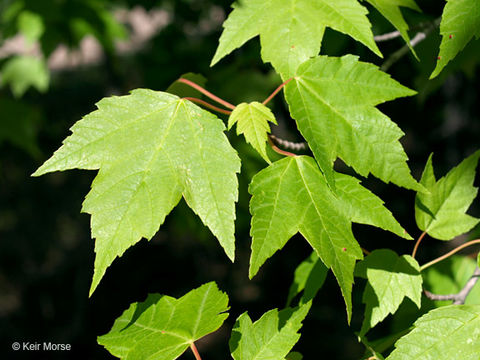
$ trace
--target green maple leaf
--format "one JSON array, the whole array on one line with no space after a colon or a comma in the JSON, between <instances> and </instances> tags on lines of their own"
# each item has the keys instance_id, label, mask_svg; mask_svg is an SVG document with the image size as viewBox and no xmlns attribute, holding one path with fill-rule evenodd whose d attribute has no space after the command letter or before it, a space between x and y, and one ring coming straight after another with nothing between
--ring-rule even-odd
<instances>
[{"instance_id":1,"label":"green maple leaf","mask_svg":"<svg viewBox=\"0 0 480 360\"><path fill-rule=\"evenodd\" d=\"M269 122L277 124L275 117L269 108L258 102L253 102L248 104L244 103L237 105L230 115L228 122L228 129L231 129L234 124L237 123L237 135L243 134L247 142L251 144L268 163L270 163L266 150L266 144L270 130Z\"/></svg>"},{"instance_id":2,"label":"green maple leaf","mask_svg":"<svg viewBox=\"0 0 480 360\"><path fill-rule=\"evenodd\" d=\"M477 195L478 189L473 186L475 175L475 171L480 155L480 151L477 151L454 168L444 177L436 181L433 169L431 154L428 160L420 182L430 193L417 193L415 204L415 216L418 227L423 231L427 232L431 237L442 240L450 240L455 237L471 230L480 220L465 213Z\"/></svg>"},{"instance_id":3,"label":"green maple leaf","mask_svg":"<svg viewBox=\"0 0 480 360\"><path fill-rule=\"evenodd\" d=\"M408 255L399 256L393 251L386 249L375 250L356 266L355 275L364 278L368 280L363 296L363 301L366 305L364 320L360 334L364 334L370 329L383 320L389 314L394 314L397 310L405 297L409 298L420 308L421 304L422 286L422 277L420 273L420 268L415 259Z\"/></svg>"},{"instance_id":4,"label":"green maple leaf","mask_svg":"<svg viewBox=\"0 0 480 360\"><path fill-rule=\"evenodd\" d=\"M411 51L415 54L414 48L410 46L410 39L407 32L409 27L405 21L401 12L400 7L406 7L414 10L421 11L417 4L416 4L414 0L365 0L373 6L395 27L400 33L402 37L410 47Z\"/></svg>"},{"instance_id":5,"label":"green maple leaf","mask_svg":"<svg viewBox=\"0 0 480 360\"><path fill-rule=\"evenodd\" d=\"M276 70L285 79L293 76L298 66L307 59L319 53L325 28L328 27L346 34L361 42L378 55L382 56L373 39L370 22L366 16L367 10L355 0L338 0L333 3L328 0L286 0L281 2L272 0L244 0L233 5L233 10L224 23L224 30L220 39L218 48L212 62L212 66L225 56L255 36L260 35L262 59L266 62L270 62Z\"/></svg>"},{"instance_id":6,"label":"green maple leaf","mask_svg":"<svg viewBox=\"0 0 480 360\"><path fill-rule=\"evenodd\" d=\"M166 93L137 89L127 96L106 98L97 103L98 110L86 116L72 127L72 135L65 140L63 146L32 175L37 176L50 172L75 168L86 169L100 169L84 202L82 211L92 215L91 226L95 244L95 271L90 292L91 295L110 264L128 248L144 238L151 239L169 213L178 203L183 195L187 203L218 239L230 259L234 259L234 234L235 202L238 196L238 185L236 174L240 167L240 160L224 134L225 127L220 119L190 102Z\"/></svg>"},{"instance_id":7,"label":"green maple leaf","mask_svg":"<svg viewBox=\"0 0 480 360\"><path fill-rule=\"evenodd\" d=\"M333 173L333 164L335 159L339 157L361 175L366 176L371 173L385 182L392 182L405 188L418 190L422 188L411 175L407 163L408 158L398 140L404 135L400 128L374 106L399 97L412 95L416 93L392 80L389 75L379 70L375 65L359 62L357 57L350 55L340 58L320 56L307 61L300 66L294 80L287 84L285 92L291 115L297 122L299 130L307 141L330 185L334 188Z\"/></svg>"},{"instance_id":8,"label":"green maple leaf","mask_svg":"<svg viewBox=\"0 0 480 360\"><path fill-rule=\"evenodd\" d=\"M264 262L278 250L282 248L293 235L300 232L310 244L327 267L332 269L342 291L347 307L348 319L351 313L351 289L353 282L353 272L356 260L362 258L362 252L351 231L351 221L366 223L381 227L386 223L383 219L392 215L388 210L373 212L360 208L356 214L351 213L352 206L346 206L350 199L342 194L358 193L360 186L358 180L338 173L340 191L335 195L331 191L313 158L306 156L298 156L283 159L274 163L254 176L249 188L251 195L250 210L252 214L251 236L253 240L249 274L252 278ZM354 203L358 204L358 199L353 199ZM369 198L376 198L371 193ZM399 231L402 235L405 231Z\"/></svg>"},{"instance_id":9,"label":"green maple leaf","mask_svg":"<svg viewBox=\"0 0 480 360\"><path fill-rule=\"evenodd\" d=\"M312 254L297 267L294 273L294 279L289 289L289 292L287 300L287 306L289 306L294 297L301 292L304 291L304 293L300 300L300 304L304 304L314 298L317 293L322 286L326 278L328 270L314 251Z\"/></svg>"},{"instance_id":10,"label":"green maple leaf","mask_svg":"<svg viewBox=\"0 0 480 360\"><path fill-rule=\"evenodd\" d=\"M424 280L424 288L435 294L456 294L460 292L471 277L477 264L475 260L465 256L460 256L454 255L422 271L422 275ZM480 304L480 284L478 281L471 290L465 300L465 305ZM434 301L435 307L450 305L452 301Z\"/></svg>"},{"instance_id":11,"label":"green maple leaf","mask_svg":"<svg viewBox=\"0 0 480 360\"><path fill-rule=\"evenodd\" d=\"M151 294L143 303L133 303L115 322L109 333L98 337L98 343L106 348L111 354L125 360L170 360L177 359L192 344L199 339L217 330L228 316L228 296L217 288L213 281L189 292L179 299L158 294Z\"/></svg>"},{"instance_id":12,"label":"green maple leaf","mask_svg":"<svg viewBox=\"0 0 480 360\"><path fill-rule=\"evenodd\" d=\"M32 56L14 56L5 63L2 69L1 76L1 85L10 84L11 89L15 97L19 98L31 87L33 87L40 92L44 92L48 89L50 78L47 65L44 59Z\"/></svg>"},{"instance_id":13,"label":"green maple leaf","mask_svg":"<svg viewBox=\"0 0 480 360\"><path fill-rule=\"evenodd\" d=\"M285 359L291 349L300 338L298 331L311 306L311 301L301 306L293 309L289 308L279 311L276 309L271 310L264 314L260 319L253 323L247 313L243 313L237 320L235 325L232 331L232 335L229 343L232 356L235 360L274 360Z\"/></svg>"},{"instance_id":14,"label":"green maple leaf","mask_svg":"<svg viewBox=\"0 0 480 360\"><path fill-rule=\"evenodd\" d=\"M19 32L23 34L26 40L28 45L31 45L41 37L45 31L45 25L42 17L35 13L27 10L23 10L20 14L17 19L17 25Z\"/></svg>"},{"instance_id":15,"label":"green maple leaf","mask_svg":"<svg viewBox=\"0 0 480 360\"><path fill-rule=\"evenodd\" d=\"M414 329L395 343L396 348L387 358L387 360L401 360L406 359L425 360L429 359L442 360L460 359L465 360L478 360L480 352L480 305L452 305L439 308L431 311L417 320L414 324Z\"/></svg>"},{"instance_id":16,"label":"green maple leaf","mask_svg":"<svg viewBox=\"0 0 480 360\"><path fill-rule=\"evenodd\" d=\"M440 31L442 38L437 64L430 78L436 77L442 70L467 44L473 37L480 38L480 2L476 0L447 0L442 16L440 27Z\"/></svg>"}]
</instances>

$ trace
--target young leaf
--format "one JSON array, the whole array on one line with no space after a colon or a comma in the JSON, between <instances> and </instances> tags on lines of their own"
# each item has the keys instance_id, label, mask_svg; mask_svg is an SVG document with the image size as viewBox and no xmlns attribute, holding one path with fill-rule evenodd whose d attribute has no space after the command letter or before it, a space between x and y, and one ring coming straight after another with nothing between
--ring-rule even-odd
<instances>
[{"instance_id":1,"label":"young leaf","mask_svg":"<svg viewBox=\"0 0 480 360\"><path fill-rule=\"evenodd\" d=\"M32 56L19 56L21 55L10 58L3 66L1 74L1 85L4 86L9 83L13 94L13 95L18 98L22 96L30 87L33 87L40 92L45 92L48 88L50 79L47 65L44 59Z\"/></svg>"},{"instance_id":2,"label":"young leaf","mask_svg":"<svg viewBox=\"0 0 480 360\"><path fill-rule=\"evenodd\" d=\"M405 21L400 10L400 7L406 7L414 10L421 11L417 4L416 4L414 0L397 0L393 1L389 0L365 0L373 6L395 27L400 33L402 37L406 42L409 46L411 51L415 54L414 48L410 45L410 39L407 32L409 27Z\"/></svg>"},{"instance_id":3,"label":"young leaf","mask_svg":"<svg viewBox=\"0 0 480 360\"><path fill-rule=\"evenodd\" d=\"M480 2L477 0L447 0L442 16L440 27L440 31L442 38L437 64L430 78L436 77L442 70L466 45L473 37L480 38Z\"/></svg>"},{"instance_id":4,"label":"young leaf","mask_svg":"<svg viewBox=\"0 0 480 360\"><path fill-rule=\"evenodd\" d=\"M72 127L73 134L66 139L62 147L32 175L37 176L50 172L75 168L88 169L100 169L84 202L82 211L91 214L92 235L95 239L95 271L91 287L90 294L94 291L109 265L128 248L144 238L151 239L170 212L183 196L188 204L218 239L230 259L234 259L234 232L235 204L238 194L238 185L236 174L240 167L239 158L224 134L225 127L220 119L190 102L166 93L137 89L127 96L107 98L97 104L98 110L86 116Z\"/></svg>"},{"instance_id":5,"label":"young leaf","mask_svg":"<svg viewBox=\"0 0 480 360\"><path fill-rule=\"evenodd\" d=\"M325 265L333 270L342 291L347 307L348 318L350 318L351 306L350 294L353 281L353 271L356 260L362 258L362 252L351 231L351 221L379 226L385 213L378 209L378 222L375 218L375 212L361 217L362 208L359 213L351 213L350 198L345 194L349 194L350 186L361 187L356 180L339 182L340 190L336 196L331 191L314 160L307 156L298 156L283 159L274 163L254 176L248 190L252 195L250 206L252 217L251 235L253 240L249 274L252 278L264 262L278 250L282 248L293 235L299 232L305 237ZM353 198L353 205L359 200ZM348 175L337 175L341 178ZM352 193L356 194L355 188Z\"/></svg>"},{"instance_id":6,"label":"young leaf","mask_svg":"<svg viewBox=\"0 0 480 360\"><path fill-rule=\"evenodd\" d=\"M217 288L213 281L189 292L179 299L152 293L144 302L132 304L115 322L109 333L98 337L98 343L103 346L113 355L125 360L147 359L168 360L177 359L195 341L217 330L229 315L225 313L228 309L228 296Z\"/></svg>"},{"instance_id":7,"label":"young leaf","mask_svg":"<svg viewBox=\"0 0 480 360\"><path fill-rule=\"evenodd\" d=\"M302 62L319 53L324 32L326 27L342 32L361 42L379 56L382 56L373 39L370 22L366 16L367 10L355 0L338 0L333 3L328 0L288 0L284 1L264 0L243 0L233 5L233 10L224 24L224 30L220 39L218 48L211 64L212 66L225 56L255 36L260 35L262 59L266 62L270 62L277 72L285 79L294 75L297 68Z\"/></svg>"},{"instance_id":8,"label":"young leaf","mask_svg":"<svg viewBox=\"0 0 480 360\"><path fill-rule=\"evenodd\" d=\"M415 322L413 330L408 334L397 341L396 348L387 358L387 360L399 360L408 359L425 360L429 359L442 360L460 359L465 360L477 360L480 353L480 305L452 305L433 310L423 316Z\"/></svg>"},{"instance_id":9,"label":"young leaf","mask_svg":"<svg viewBox=\"0 0 480 360\"><path fill-rule=\"evenodd\" d=\"M419 266L415 259L408 255L399 256L393 251L386 249L375 250L356 266L355 275L364 278L368 280L363 296L363 301L366 305L364 320L360 334L364 334L370 329L383 320L389 314L394 314L402 302L405 297L409 298L420 308L421 304L422 286L422 279Z\"/></svg>"},{"instance_id":10,"label":"young leaf","mask_svg":"<svg viewBox=\"0 0 480 360\"><path fill-rule=\"evenodd\" d=\"M304 304L314 298L318 291L322 286L326 278L328 270L314 251L312 254L297 267L294 274L294 280L290 287L287 302L287 306L290 306L291 302L296 295L303 291L304 293L300 300L300 304Z\"/></svg>"},{"instance_id":11,"label":"young leaf","mask_svg":"<svg viewBox=\"0 0 480 360\"><path fill-rule=\"evenodd\" d=\"M232 335L229 344L232 357L236 360L271 360L284 359L300 337L298 331L311 306L311 301L301 306L293 309L289 308L279 311L276 309L270 310L254 323L252 321L246 312L238 318L232 331Z\"/></svg>"},{"instance_id":12,"label":"young leaf","mask_svg":"<svg viewBox=\"0 0 480 360\"><path fill-rule=\"evenodd\" d=\"M271 163L266 151L266 144L270 130L269 122L277 124L275 117L269 108L262 104L257 102L248 103L242 103L237 105L230 115L228 122L228 129L230 130L235 123L237 123L237 135L243 134L247 142L251 144L268 163Z\"/></svg>"},{"instance_id":13,"label":"young leaf","mask_svg":"<svg viewBox=\"0 0 480 360\"><path fill-rule=\"evenodd\" d=\"M378 110L375 106L386 101L415 94L415 92L399 84L372 64L359 62L357 57L348 55L341 58L321 56L307 61L300 66L293 81L286 85L286 98L292 115L297 122L300 131L307 141L329 183L333 188L333 163L337 156L363 176L371 173L385 182L392 182L405 188L418 190L423 189L411 175L407 163L408 158L398 140L404 135L398 126Z\"/></svg>"},{"instance_id":14,"label":"young leaf","mask_svg":"<svg viewBox=\"0 0 480 360\"><path fill-rule=\"evenodd\" d=\"M475 171L480 155L480 150L473 154L464 160L458 166L454 168L444 177L436 181L433 168L431 154L428 160L420 182L430 192L426 193L417 193L415 204L415 216L417 225L422 231L426 231L431 237L442 240L450 240L455 237L471 230L480 220L465 213L477 195L478 189L473 186L475 175Z\"/></svg>"}]
</instances>

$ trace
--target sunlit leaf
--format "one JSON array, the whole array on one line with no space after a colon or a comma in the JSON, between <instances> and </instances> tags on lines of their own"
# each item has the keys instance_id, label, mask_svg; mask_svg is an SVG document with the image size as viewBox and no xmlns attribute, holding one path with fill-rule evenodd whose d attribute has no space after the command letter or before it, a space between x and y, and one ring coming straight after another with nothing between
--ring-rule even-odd
<instances>
[{"instance_id":1,"label":"sunlit leaf","mask_svg":"<svg viewBox=\"0 0 480 360\"><path fill-rule=\"evenodd\" d=\"M86 169L100 169L84 202L82 211L92 214L91 226L95 244L95 271L90 293L95 289L110 264L128 248L144 238L151 239L169 213L177 204L183 196L188 204L218 239L230 259L234 258L234 232L235 204L238 194L238 185L236 174L240 168L240 160L224 134L225 127L220 119L190 102L166 93L138 89L128 96L105 98L97 104L98 110L86 116L72 127L72 135L67 138L61 148L33 174L37 176L50 172L75 168Z\"/></svg>"},{"instance_id":2,"label":"sunlit leaf","mask_svg":"<svg viewBox=\"0 0 480 360\"><path fill-rule=\"evenodd\" d=\"M442 240L450 240L455 237L471 230L480 220L465 213L477 195L478 189L473 186L475 175L475 171L480 155L480 150L473 154L464 160L456 167L451 170L448 174L437 181L434 174L431 155L428 160L420 182L429 192L417 193L415 204L415 215L417 224L420 229L427 232L432 237Z\"/></svg>"},{"instance_id":3,"label":"sunlit leaf","mask_svg":"<svg viewBox=\"0 0 480 360\"><path fill-rule=\"evenodd\" d=\"M244 103L237 105L231 114L228 121L228 130L235 124L237 124L237 135L243 134L247 142L251 144L268 163L270 163L266 150L266 145L270 131L270 127L269 122L277 124L275 117L269 108L258 102L253 102L248 104Z\"/></svg>"},{"instance_id":4,"label":"sunlit leaf","mask_svg":"<svg viewBox=\"0 0 480 360\"><path fill-rule=\"evenodd\" d=\"M429 359L442 360L460 359L465 360L478 360L480 352L480 305L452 305L435 309L423 316L415 322L414 328L410 333L403 337L395 344L396 348L387 358L387 360L402 360L406 359L425 360Z\"/></svg>"},{"instance_id":5,"label":"sunlit leaf","mask_svg":"<svg viewBox=\"0 0 480 360\"><path fill-rule=\"evenodd\" d=\"M158 294L151 294L144 302L132 304L115 322L110 332L98 338L98 343L103 346L112 354L123 360L170 360L177 359L195 341L217 330L228 316L228 296L217 288L216 284L212 282L191 291L179 299Z\"/></svg>"},{"instance_id":6,"label":"sunlit leaf","mask_svg":"<svg viewBox=\"0 0 480 360\"><path fill-rule=\"evenodd\" d=\"M386 249L380 250L375 250L356 266L355 275L364 278L368 280L363 296L363 301L366 305L364 321L362 325L361 334L363 334L380 322L385 319L388 314L394 314L406 297L410 298L420 309L421 304L422 286L422 278L417 261L408 255L398 256L394 251Z\"/></svg>"},{"instance_id":7,"label":"sunlit leaf","mask_svg":"<svg viewBox=\"0 0 480 360\"><path fill-rule=\"evenodd\" d=\"M279 360L284 359L300 337L298 331L311 306L310 302L296 308L289 308L279 311L277 309L271 310L264 314L260 319L253 323L248 314L244 313L239 317L232 331L232 335L229 343L232 356L235 360Z\"/></svg>"},{"instance_id":8,"label":"sunlit leaf","mask_svg":"<svg viewBox=\"0 0 480 360\"><path fill-rule=\"evenodd\" d=\"M367 10L355 0L338 0L333 3L328 0L287 0L283 1L265 0L242 0L233 4L233 10L224 23L224 30L221 36L218 48L212 61L212 65L255 36L260 35L262 50L262 59L266 62L271 62L276 71L286 79L294 75L297 68L302 62L319 53L325 28L328 27L349 35L362 43L381 57L381 54L373 39L370 22L366 16Z\"/></svg>"},{"instance_id":9,"label":"sunlit leaf","mask_svg":"<svg viewBox=\"0 0 480 360\"><path fill-rule=\"evenodd\" d=\"M349 55L340 58L321 56L307 61L300 66L293 81L286 85L286 97L292 116L297 122L299 130L307 141L321 169L330 185L334 187L333 174L333 163L338 156L361 175L366 176L371 173L385 182L391 182L409 189L421 190L420 186L411 175L407 163L407 156L398 140L404 135L400 128L376 108L378 104L401 97L415 94L415 92L399 84L372 64L359 62L357 57Z\"/></svg>"},{"instance_id":10,"label":"sunlit leaf","mask_svg":"<svg viewBox=\"0 0 480 360\"><path fill-rule=\"evenodd\" d=\"M442 16L440 27L440 32L442 36L442 41L440 45L440 50L436 66L430 78L436 77L442 70L467 44L473 37L480 38L480 2L477 0L447 0Z\"/></svg>"}]
</instances>

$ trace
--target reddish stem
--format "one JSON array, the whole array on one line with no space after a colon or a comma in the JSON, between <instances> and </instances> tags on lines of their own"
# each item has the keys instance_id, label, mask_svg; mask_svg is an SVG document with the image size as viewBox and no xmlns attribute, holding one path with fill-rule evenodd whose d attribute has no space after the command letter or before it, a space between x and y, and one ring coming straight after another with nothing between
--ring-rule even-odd
<instances>
[{"instance_id":1,"label":"reddish stem","mask_svg":"<svg viewBox=\"0 0 480 360\"><path fill-rule=\"evenodd\" d=\"M202 360L200 355L194 343L192 343L191 342L190 347L196 359L197 360Z\"/></svg>"},{"instance_id":2,"label":"reddish stem","mask_svg":"<svg viewBox=\"0 0 480 360\"><path fill-rule=\"evenodd\" d=\"M298 155L295 154L287 151L282 150L276 146L270 138L269 136L268 141L268 142L272 149L279 154L286 156L294 157Z\"/></svg>"},{"instance_id":3,"label":"reddish stem","mask_svg":"<svg viewBox=\"0 0 480 360\"><path fill-rule=\"evenodd\" d=\"M282 88L286 86L289 82L293 80L294 79L293 77L287 80L275 89L272 93L268 98L264 100L262 104L265 105L276 96L277 93L281 91Z\"/></svg>"},{"instance_id":4,"label":"reddish stem","mask_svg":"<svg viewBox=\"0 0 480 360\"><path fill-rule=\"evenodd\" d=\"M447 258L461 250L472 245L479 244L480 244L480 239L476 239L463 244L454 249L447 253L425 264L420 267L420 271L422 271L427 268Z\"/></svg>"},{"instance_id":5,"label":"reddish stem","mask_svg":"<svg viewBox=\"0 0 480 360\"><path fill-rule=\"evenodd\" d=\"M185 97L182 99L188 100L192 102L200 104L213 110L224 114L229 115L231 114L231 111L222 109L211 104L207 102L197 98L191 97Z\"/></svg>"},{"instance_id":6,"label":"reddish stem","mask_svg":"<svg viewBox=\"0 0 480 360\"><path fill-rule=\"evenodd\" d=\"M197 84L187 79L181 78L176 81L181 82L197 90L218 103L232 110L235 109L235 106L228 102L216 96Z\"/></svg>"},{"instance_id":7,"label":"reddish stem","mask_svg":"<svg viewBox=\"0 0 480 360\"><path fill-rule=\"evenodd\" d=\"M426 231L424 231L420 236L417 241L415 245L412 253L412 256L414 259L416 254L420 243L425 236L426 235Z\"/></svg>"}]
</instances>

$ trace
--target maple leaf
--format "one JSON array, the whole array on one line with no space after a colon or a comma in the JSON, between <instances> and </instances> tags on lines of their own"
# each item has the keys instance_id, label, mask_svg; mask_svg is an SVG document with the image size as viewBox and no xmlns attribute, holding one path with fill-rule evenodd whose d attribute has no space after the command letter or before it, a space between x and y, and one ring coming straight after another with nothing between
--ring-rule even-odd
<instances>
[{"instance_id":1,"label":"maple leaf","mask_svg":"<svg viewBox=\"0 0 480 360\"><path fill-rule=\"evenodd\" d=\"M91 224L92 234L95 239L95 270L90 291L91 295L110 264L128 248L143 238L151 239L169 213L178 203L183 195L187 203L218 239L230 259L234 259L234 231L235 205L238 195L238 184L236 176L240 168L240 160L224 134L225 127L220 119L190 102L166 93L142 89L137 89L127 96L106 98L97 103L98 110L86 116L71 128L72 134L64 142L62 147L32 175L37 176L50 172L75 168L86 169L100 169L83 204L82 211L92 215Z\"/></svg>"},{"instance_id":2,"label":"maple leaf","mask_svg":"<svg viewBox=\"0 0 480 360\"><path fill-rule=\"evenodd\" d=\"M282 248L293 235L300 232L310 244L325 265L333 270L341 289L346 303L348 319L351 313L351 289L353 282L353 273L356 260L362 258L362 252L351 231L351 221L382 227L385 223L384 219L392 216L388 210L379 208L374 212L360 208L357 213L352 214L348 196L341 198L343 194L358 193L360 186L358 180L342 174L338 174L340 191L336 195L331 191L313 158L306 156L298 156L283 159L272 164L255 175L248 190L252 195L250 206L252 216L251 235L253 240L249 274L252 278L264 262L278 250ZM375 195L370 194L370 199L366 199L365 208ZM353 197L355 204L359 201ZM399 233L404 234L403 228Z\"/></svg>"},{"instance_id":3,"label":"maple leaf","mask_svg":"<svg viewBox=\"0 0 480 360\"><path fill-rule=\"evenodd\" d=\"M368 280L363 296L363 301L366 305L365 316L360 335L364 334L370 329L383 320L389 314L395 313L405 297L409 298L420 308L421 304L422 286L422 277L420 273L420 268L415 259L408 255L399 256L394 252L388 249L382 249L380 250L375 250L356 266L355 275L364 278Z\"/></svg>"},{"instance_id":4,"label":"maple leaf","mask_svg":"<svg viewBox=\"0 0 480 360\"><path fill-rule=\"evenodd\" d=\"M299 65L309 58L319 53L325 28L328 27L348 35L361 42L379 56L382 56L373 39L370 22L366 16L367 10L355 0L338 0L333 3L328 0L286 0L281 2L272 0L243 0L233 5L233 10L224 23L224 30L220 38L219 45L212 61L211 66L255 36L260 35L262 59L266 62L270 62L279 74L285 79L292 76Z\"/></svg>"},{"instance_id":5,"label":"maple leaf","mask_svg":"<svg viewBox=\"0 0 480 360\"><path fill-rule=\"evenodd\" d=\"M435 294L458 294L465 286L472 276L477 265L474 259L464 256L454 255L422 271L422 275L424 280L424 288L429 291ZM478 281L471 289L465 300L465 305L480 304L480 284ZM436 307L448 305L452 304L451 300L445 301L437 300L433 302Z\"/></svg>"},{"instance_id":6,"label":"maple leaf","mask_svg":"<svg viewBox=\"0 0 480 360\"><path fill-rule=\"evenodd\" d=\"M480 353L480 337L479 333L480 325L480 305L451 305L432 310L423 316L414 323L414 329L408 334L398 340L395 345L396 349L387 357L387 360L399 360L408 359L425 360L429 359L444 360L456 359L469 360L477 360Z\"/></svg>"},{"instance_id":7,"label":"maple leaf","mask_svg":"<svg viewBox=\"0 0 480 360\"><path fill-rule=\"evenodd\" d=\"M178 299L168 296L157 294L150 294L143 303L133 303L115 322L112 328L107 334L98 337L98 343L103 346L112 354L124 360L140 360L145 359L156 360L175 360L192 344L199 339L217 330L228 316L228 296L217 288L215 282L210 282L190 292Z\"/></svg>"},{"instance_id":8,"label":"maple leaf","mask_svg":"<svg viewBox=\"0 0 480 360\"><path fill-rule=\"evenodd\" d=\"M45 92L48 88L50 80L50 77L47 65L44 59L32 56L22 55L11 57L3 66L1 74L1 86L10 85L12 92L16 98L20 97L31 87L33 87L40 92Z\"/></svg>"},{"instance_id":9,"label":"maple leaf","mask_svg":"<svg viewBox=\"0 0 480 360\"><path fill-rule=\"evenodd\" d=\"M307 61L300 66L293 81L286 85L285 95L292 115L297 122L298 128L308 143L321 169L330 185L334 188L333 173L333 164L337 156L362 176L366 176L370 173L387 183L391 182L409 189L419 190L423 189L411 175L407 163L408 158L398 140L404 135L400 128L374 106L399 97L412 95L416 93L393 80L389 75L379 70L375 65L359 62L357 57L350 55L339 58L320 56Z\"/></svg>"},{"instance_id":10,"label":"maple leaf","mask_svg":"<svg viewBox=\"0 0 480 360\"><path fill-rule=\"evenodd\" d=\"M262 360L285 359L291 349L299 339L301 335L296 332L302 327L302 322L308 313L311 306L311 302L309 302L297 308L289 308L279 311L276 309L270 310L254 323L252 321L246 312L238 318L232 331L232 335L229 343L232 356L235 360Z\"/></svg>"},{"instance_id":11,"label":"maple leaf","mask_svg":"<svg viewBox=\"0 0 480 360\"><path fill-rule=\"evenodd\" d=\"M478 189L473 184L475 177L475 171L480 155L480 150L473 154L461 162L458 166L454 168L444 177L436 181L433 168L431 154L428 160L420 182L429 192L427 193L417 193L415 204L415 216L418 227L423 231L427 232L431 237L442 240L449 240L470 230L479 223L480 219L475 218L465 213L477 195Z\"/></svg>"},{"instance_id":12,"label":"maple leaf","mask_svg":"<svg viewBox=\"0 0 480 360\"><path fill-rule=\"evenodd\" d=\"M442 16L440 27L440 31L442 38L437 64L429 79L431 79L437 76L442 70L467 44L473 37L480 38L480 2L476 0L447 0Z\"/></svg>"},{"instance_id":13,"label":"maple leaf","mask_svg":"<svg viewBox=\"0 0 480 360\"><path fill-rule=\"evenodd\" d=\"M258 102L253 102L248 104L244 103L237 105L230 115L228 122L228 129L230 130L235 123L237 124L237 135L243 134L247 142L251 144L258 153L269 163L271 163L266 151L266 144L270 130L269 122L277 124L275 117L269 108Z\"/></svg>"},{"instance_id":14,"label":"maple leaf","mask_svg":"<svg viewBox=\"0 0 480 360\"><path fill-rule=\"evenodd\" d=\"M404 7L412 9L421 12L420 8L417 5L414 0L365 0L373 6L395 27L400 33L402 37L406 42L409 46L414 55L416 56L415 52L413 48L410 44L410 39L407 32L409 27L402 15L399 7Z\"/></svg>"}]
</instances>

